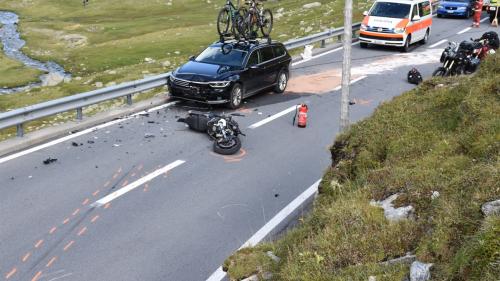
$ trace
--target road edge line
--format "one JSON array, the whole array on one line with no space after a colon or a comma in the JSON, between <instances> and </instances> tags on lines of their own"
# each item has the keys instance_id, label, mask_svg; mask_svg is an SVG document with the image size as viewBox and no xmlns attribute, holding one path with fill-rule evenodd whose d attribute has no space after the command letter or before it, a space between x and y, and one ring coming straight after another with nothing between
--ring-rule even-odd
<instances>
[{"instance_id":1,"label":"road edge line","mask_svg":"<svg viewBox=\"0 0 500 281\"><path fill-rule=\"evenodd\" d=\"M241 246L237 249L239 250L243 248L256 245L264 239L281 223L308 200L316 194L318 190L319 185L322 179L319 179L286 206L253 235ZM227 276L227 273L222 270L221 266L214 271L206 281L220 281Z\"/></svg>"}]
</instances>

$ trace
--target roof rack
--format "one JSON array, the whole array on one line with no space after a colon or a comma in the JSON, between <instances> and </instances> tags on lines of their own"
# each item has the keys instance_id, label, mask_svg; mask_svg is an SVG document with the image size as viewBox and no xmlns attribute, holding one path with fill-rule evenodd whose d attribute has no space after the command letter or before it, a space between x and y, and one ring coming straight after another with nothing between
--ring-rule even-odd
<instances>
[{"instance_id":1,"label":"roof rack","mask_svg":"<svg viewBox=\"0 0 500 281\"><path fill-rule=\"evenodd\" d=\"M220 40L216 43L236 43L249 44L253 44L258 45L262 43L266 43L270 44L272 41L271 37L259 38L245 39L245 38L230 36L220 36Z\"/></svg>"}]
</instances>

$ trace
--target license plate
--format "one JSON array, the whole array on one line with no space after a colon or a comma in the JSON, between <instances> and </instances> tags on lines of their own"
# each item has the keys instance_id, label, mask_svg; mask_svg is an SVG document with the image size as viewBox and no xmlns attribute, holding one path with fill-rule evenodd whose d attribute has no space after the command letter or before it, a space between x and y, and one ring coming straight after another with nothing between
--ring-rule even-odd
<instances>
[{"instance_id":1,"label":"license plate","mask_svg":"<svg viewBox=\"0 0 500 281\"><path fill-rule=\"evenodd\" d=\"M491 11L495 11L496 9L496 7L490 7L490 8Z\"/></svg>"},{"instance_id":2,"label":"license plate","mask_svg":"<svg viewBox=\"0 0 500 281\"><path fill-rule=\"evenodd\" d=\"M448 10L447 13L454 13L454 11L452 10Z\"/></svg>"},{"instance_id":3,"label":"license plate","mask_svg":"<svg viewBox=\"0 0 500 281\"><path fill-rule=\"evenodd\" d=\"M384 42L380 40L374 40L373 43L376 44L384 44Z\"/></svg>"}]
</instances>

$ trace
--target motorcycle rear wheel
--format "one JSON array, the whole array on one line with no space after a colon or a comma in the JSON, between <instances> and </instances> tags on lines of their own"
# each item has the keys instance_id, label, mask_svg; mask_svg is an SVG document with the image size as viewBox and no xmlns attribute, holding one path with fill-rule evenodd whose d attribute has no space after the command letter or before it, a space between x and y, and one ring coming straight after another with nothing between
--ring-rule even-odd
<instances>
[{"instance_id":1,"label":"motorcycle rear wheel","mask_svg":"<svg viewBox=\"0 0 500 281\"><path fill-rule=\"evenodd\" d=\"M214 140L213 149L214 152L223 155L231 155L236 153L240 150L241 146L241 141L238 137L234 137L233 139L232 137L231 143L225 144L227 145L222 145L217 142L217 140Z\"/></svg>"}]
</instances>

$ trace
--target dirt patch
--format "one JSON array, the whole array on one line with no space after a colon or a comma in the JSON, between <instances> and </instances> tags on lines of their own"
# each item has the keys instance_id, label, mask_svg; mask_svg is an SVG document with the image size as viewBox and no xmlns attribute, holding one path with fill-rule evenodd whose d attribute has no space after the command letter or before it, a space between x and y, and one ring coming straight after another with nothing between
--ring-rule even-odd
<instances>
[{"instance_id":1,"label":"dirt patch","mask_svg":"<svg viewBox=\"0 0 500 281\"><path fill-rule=\"evenodd\" d=\"M299 93L322 94L330 92L341 84L341 70L331 70L323 72L309 75L304 75L295 77L290 80L287 88L287 92L292 93ZM350 79L355 79L359 77L353 75Z\"/></svg>"}]
</instances>

